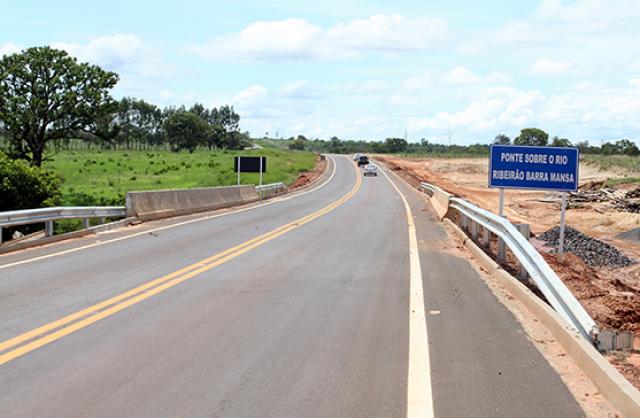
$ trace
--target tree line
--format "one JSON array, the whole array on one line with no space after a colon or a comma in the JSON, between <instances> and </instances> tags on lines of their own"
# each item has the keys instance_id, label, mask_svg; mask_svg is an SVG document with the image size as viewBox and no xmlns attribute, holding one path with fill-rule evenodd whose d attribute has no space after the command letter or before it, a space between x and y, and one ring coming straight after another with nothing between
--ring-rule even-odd
<instances>
[{"instance_id":1,"label":"tree line","mask_svg":"<svg viewBox=\"0 0 640 418\"><path fill-rule=\"evenodd\" d=\"M64 51L46 47L31 47L19 53L3 56L0 62L0 148L12 159L22 159L39 168L59 147L70 146L72 140L79 139L89 144L98 143L104 147L127 147L136 148L167 145L174 150L186 149L192 152L199 147L233 149L243 148L247 143L247 136L239 132L240 117L231 106L208 109L197 103L187 110L184 106L161 109L154 105L134 98L127 98L117 101L109 95L109 90L117 84L119 77L115 72L106 71L95 65L80 63Z\"/></svg>"},{"instance_id":2,"label":"tree line","mask_svg":"<svg viewBox=\"0 0 640 418\"><path fill-rule=\"evenodd\" d=\"M465 146L453 144L449 145L433 143L423 138L420 142L409 142L403 138L388 138L383 141L342 140L334 136L330 140L314 139L308 139L302 135L285 140L289 149L294 150L304 150L322 153L348 154L357 153L396 154L413 154L481 157L490 155L490 144L476 144ZM556 136L550 140L549 134L538 128L524 128L514 140L503 134L499 134L492 140L492 144L507 145L546 146L561 147L576 147L584 154L611 155L623 155L636 156L640 155L640 150L633 141L626 139L610 142L603 142L600 147L591 145L586 140L573 143L567 139Z\"/></svg>"}]
</instances>

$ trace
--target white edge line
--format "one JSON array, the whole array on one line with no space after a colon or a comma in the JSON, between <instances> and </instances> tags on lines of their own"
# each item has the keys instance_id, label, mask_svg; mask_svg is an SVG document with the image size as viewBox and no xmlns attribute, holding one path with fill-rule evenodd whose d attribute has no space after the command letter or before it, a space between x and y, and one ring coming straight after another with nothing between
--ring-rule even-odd
<instances>
[{"instance_id":1,"label":"white edge line","mask_svg":"<svg viewBox=\"0 0 640 418\"><path fill-rule=\"evenodd\" d=\"M421 267L417 242L416 229L411 210L405 197L384 171L380 170L402 198L407 214L409 231L410 263L410 278L409 353L407 400L407 418L434 418L430 360L423 287Z\"/></svg>"}]
</instances>

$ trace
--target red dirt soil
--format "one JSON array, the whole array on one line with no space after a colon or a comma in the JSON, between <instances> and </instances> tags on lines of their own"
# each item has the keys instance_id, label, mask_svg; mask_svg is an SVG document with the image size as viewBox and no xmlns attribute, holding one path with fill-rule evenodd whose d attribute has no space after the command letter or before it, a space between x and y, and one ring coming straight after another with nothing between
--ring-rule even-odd
<instances>
[{"instance_id":1,"label":"red dirt soil","mask_svg":"<svg viewBox=\"0 0 640 418\"><path fill-rule=\"evenodd\" d=\"M306 186L310 184L322 176L327 166L327 161L322 159L321 156L318 156L314 170L309 172L303 172L298 174L297 178L289 189L291 190Z\"/></svg>"}]
</instances>

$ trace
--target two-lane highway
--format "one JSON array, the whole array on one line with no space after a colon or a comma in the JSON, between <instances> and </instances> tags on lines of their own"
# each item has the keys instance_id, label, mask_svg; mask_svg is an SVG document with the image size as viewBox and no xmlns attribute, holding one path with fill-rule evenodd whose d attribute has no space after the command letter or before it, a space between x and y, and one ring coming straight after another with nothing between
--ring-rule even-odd
<instances>
[{"instance_id":1,"label":"two-lane highway","mask_svg":"<svg viewBox=\"0 0 640 418\"><path fill-rule=\"evenodd\" d=\"M426 202L392 177L365 178L346 156L334 156L330 169L318 187L239 209L146 223L137 227L0 257L0 417L340 417L487 416L583 416L581 409L541 355L524 336L511 314L503 308L464 259L439 250L447 237L442 227L421 210ZM421 307L440 310L442 315L425 317Z\"/></svg>"}]
</instances>

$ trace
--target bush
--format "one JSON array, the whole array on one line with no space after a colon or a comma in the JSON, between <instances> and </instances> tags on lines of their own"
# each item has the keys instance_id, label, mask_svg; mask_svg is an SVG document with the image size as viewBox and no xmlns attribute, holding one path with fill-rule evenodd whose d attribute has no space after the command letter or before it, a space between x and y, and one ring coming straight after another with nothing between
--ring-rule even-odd
<instances>
[{"instance_id":1,"label":"bush","mask_svg":"<svg viewBox=\"0 0 640 418\"><path fill-rule=\"evenodd\" d=\"M20 160L10 160L4 152L0 151L0 212L40 208L57 206L61 204L61 187L64 180L61 176L34 166ZM32 225L20 226L20 232L27 233L35 231L40 228ZM3 239L9 239L17 228L3 228Z\"/></svg>"}]
</instances>

